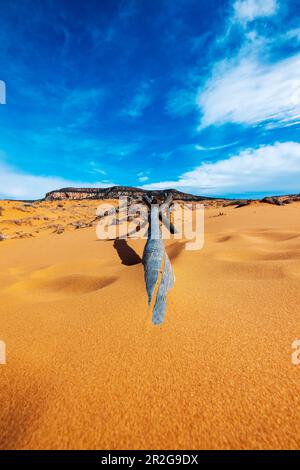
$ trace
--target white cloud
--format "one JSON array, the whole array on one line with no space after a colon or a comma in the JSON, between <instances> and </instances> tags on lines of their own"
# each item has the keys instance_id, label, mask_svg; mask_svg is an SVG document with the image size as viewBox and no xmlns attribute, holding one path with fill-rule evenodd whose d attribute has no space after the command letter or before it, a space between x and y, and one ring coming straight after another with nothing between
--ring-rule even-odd
<instances>
[{"instance_id":1,"label":"white cloud","mask_svg":"<svg viewBox=\"0 0 300 470\"><path fill-rule=\"evenodd\" d=\"M282 127L300 122L300 53L288 58L269 65L261 63L254 55L247 57L244 52L238 59L230 61L226 60L215 67L211 77L198 97L198 103L203 113L201 128L214 124L222 124L227 122L254 125L268 122L275 127Z\"/></svg>"},{"instance_id":2,"label":"white cloud","mask_svg":"<svg viewBox=\"0 0 300 470\"><path fill-rule=\"evenodd\" d=\"M0 163L0 198L19 199L38 199L44 197L45 193L55 189L66 187L94 187L109 186L112 184L104 184L101 182L93 184L70 181L63 179L65 178L46 176L39 176L23 173L4 164Z\"/></svg>"},{"instance_id":3,"label":"white cloud","mask_svg":"<svg viewBox=\"0 0 300 470\"><path fill-rule=\"evenodd\" d=\"M148 177L149 171L148 169L146 172L139 172L137 175L139 183L140 182L144 182L149 180L149 175Z\"/></svg>"},{"instance_id":4,"label":"white cloud","mask_svg":"<svg viewBox=\"0 0 300 470\"><path fill-rule=\"evenodd\" d=\"M196 150L201 151L214 151L223 149L227 148L232 147L238 144L239 141L236 141L234 142L222 145L216 146L207 147L199 145L195 145Z\"/></svg>"},{"instance_id":5,"label":"white cloud","mask_svg":"<svg viewBox=\"0 0 300 470\"><path fill-rule=\"evenodd\" d=\"M245 23L252 21L257 18L270 16L276 13L278 8L276 0L237 0L234 4L234 19L239 21Z\"/></svg>"},{"instance_id":6,"label":"white cloud","mask_svg":"<svg viewBox=\"0 0 300 470\"><path fill-rule=\"evenodd\" d=\"M286 142L284 143L277 143L260 147L255 149L249 149L241 151L238 155L212 163L203 163L197 168L192 171L184 173L177 181L168 181L144 185L144 188L151 189L163 189L173 187L185 191L190 191L200 194L213 195L240 194L250 192L265 193L263 192L276 193L292 193L299 192L300 171L300 144L295 142Z\"/></svg>"}]
</instances>

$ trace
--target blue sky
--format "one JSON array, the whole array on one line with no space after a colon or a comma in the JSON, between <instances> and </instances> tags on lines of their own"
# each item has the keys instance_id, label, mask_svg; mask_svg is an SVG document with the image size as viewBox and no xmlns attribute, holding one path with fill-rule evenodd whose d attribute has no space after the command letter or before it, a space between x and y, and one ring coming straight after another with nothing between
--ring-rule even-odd
<instances>
[{"instance_id":1,"label":"blue sky","mask_svg":"<svg viewBox=\"0 0 300 470\"><path fill-rule=\"evenodd\" d=\"M300 192L300 5L298 0L88 0L0 0L0 78L6 85L6 104L0 104L0 197L19 198L34 198L43 196L46 191L65 186L109 186L115 184L159 188L172 187L197 194L254 197L259 195Z\"/></svg>"}]
</instances>

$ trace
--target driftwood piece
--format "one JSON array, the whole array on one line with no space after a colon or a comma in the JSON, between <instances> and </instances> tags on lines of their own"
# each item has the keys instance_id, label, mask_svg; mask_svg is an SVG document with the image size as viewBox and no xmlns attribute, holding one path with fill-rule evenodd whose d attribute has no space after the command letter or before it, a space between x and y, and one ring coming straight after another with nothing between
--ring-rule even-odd
<instances>
[{"instance_id":1,"label":"driftwood piece","mask_svg":"<svg viewBox=\"0 0 300 470\"><path fill-rule=\"evenodd\" d=\"M144 228L149 222L148 232L148 236L143 255L144 273L149 307L152 307L152 320L153 324L163 324L165 316L167 293L173 287L175 280L170 260L166 252L163 240L161 238L160 220L172 234L177 233L177 231L170 220L170 205L172 201L172 195L168 196L163 204L159 205L155 204L146 194L142 197L144 201L150 209L150 213L147 220L142 224L140 228ZM115 208L96 215L96 219L116 214L115 213ZM135 233L134 230L118 239L124 238ZM127 216L119 222L128 220Z\"/></svg>"},{"instance_id":2,"label":"driftwood piece","mask_svg":"<svg viewBox=\"0 0 300 470\"><path fill-rule=\"evenodd\" d=\"M144 250L143 261L145 276L146 288L148 296L148 302L149 306L153 305L152 316L152 322L155 324L161 324L164 320L166 308L166 299L169 289L173 287L175 280L170 261L166 252L163 240L161 238L159 218L159 209L157 205L152 205L149 221L148 239Z\"/></svg>"}]
</instances>

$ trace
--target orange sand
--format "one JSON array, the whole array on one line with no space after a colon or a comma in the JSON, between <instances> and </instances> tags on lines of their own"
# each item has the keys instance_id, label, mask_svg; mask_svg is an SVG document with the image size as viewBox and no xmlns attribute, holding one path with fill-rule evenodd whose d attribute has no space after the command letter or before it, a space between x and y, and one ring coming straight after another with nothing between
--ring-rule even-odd
<instances>
[{"instance_id":1,"label":"orange sand","mask_svg":"<svg viewBox=\"0 0 300 470\"><path fill-rule=\"evenodd\" d=\"M238 209L232 207L222 208L224 215L218 216L220 209L206 208L205 247L199 252L187 252L180 242L169 241L167 245L176 278L175 286L169 294L166 321L162 327L153 327L149 313L141 264L128 265L142 255L144 241L129 241L136 254L121 245L116 251L113 241L98 241L93 227L53 235L42 220L33 220L30 227L43 226L32 238L0 242L0 339L7 343L7 365L0 365L0 448L5 449L77 449L81 448L136 449L244 449L297 448L300 444L300 367L291 364L291 343L300 337L300 203L294 203L285 207L256 204ZM61 215L61 222L81 218L80 203L69 202ZM43 203L39 210L55 220L60 214L55 203ZM1 218L18 217L12 204L0 202L5 211ZM86 209L93 213L96 203L89 202ZM119 256L126 256L124 265ZM11 223L5 222L9 233ZM35 211L30 207L28 217Z\"/></svg>"}]
</instances>

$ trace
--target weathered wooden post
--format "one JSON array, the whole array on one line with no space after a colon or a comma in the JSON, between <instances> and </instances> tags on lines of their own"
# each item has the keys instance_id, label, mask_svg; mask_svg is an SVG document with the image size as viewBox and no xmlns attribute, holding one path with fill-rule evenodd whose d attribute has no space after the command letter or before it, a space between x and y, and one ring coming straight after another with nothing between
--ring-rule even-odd
<instances>
[{"instance_id":1,"label":"weathered wooden post","mask_svg":"<svg viewBox=\"0 0 300 470\"><path fill-rule=\"evenodd\" d=\"M152 307L152 323L156 324L163 324L166 310L166 299L168 291L173 287L175 280L171 264L165 249L164 243L161 237L161 233L160 222L162 222L171 234L178 233L170 219L170 205L172 201L172 195L165 194L166 199L162 205L155 204L154 199L144 195L143 200L150 209L148 220L149 225L148 230L148 236L143 255L144 273L149 307ZM102 214L96 217L108 216L115 213L115 208ZM136 232L134 230L118 238L122 239ZM147 225L147 220L139 227L142 228ZM120 220L118 218L118 224L128 219Z\"/></svg>"},{"instance_id":2,"label":"weathered wooden post","mask_svg":"<svg viewBox=\"0 0 300 470\"><path fill-rule=\"evenodd\" d=\"M169 290L173 287L175 280L170 261L165 249L164 243L161 238L160 219L172 233L175 233L175 229L171 223L169 217L164 216L164 211L168 208L173 197L170 195L161 207L153 203L151 199L146 196L143 198L150 209L149 220L148 239L146 243L143 255L143 261L146 286L148 297L148 302L149 306L153 306L152 313L152 322L155 324L162 324L164 320L166 308L166 297Z\"/></svg>"}]
</instances>

